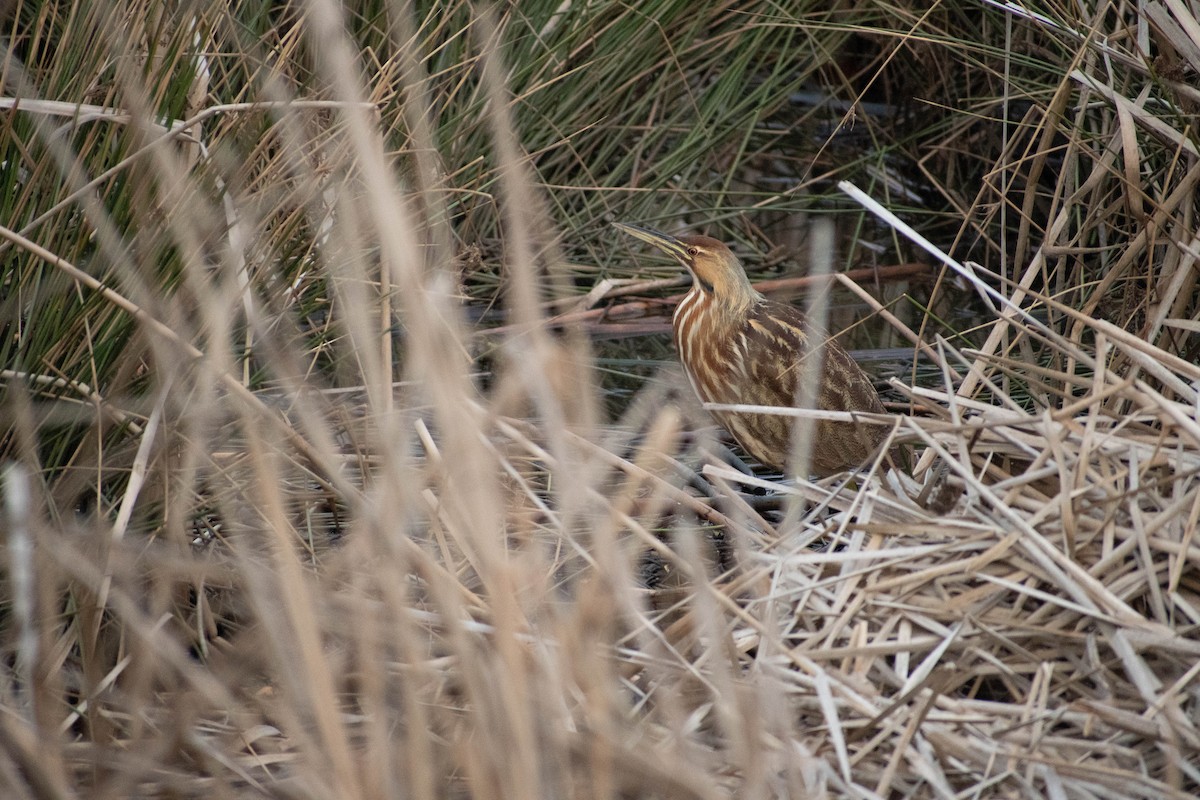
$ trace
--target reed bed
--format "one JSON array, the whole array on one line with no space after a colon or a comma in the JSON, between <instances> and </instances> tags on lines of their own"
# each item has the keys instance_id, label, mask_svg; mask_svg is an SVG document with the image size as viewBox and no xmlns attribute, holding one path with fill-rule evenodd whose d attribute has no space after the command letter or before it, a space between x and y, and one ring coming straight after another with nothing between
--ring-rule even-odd
<instances>
[{"instance_id":1,"label":"reed bed","mask_svg":"<svg viewBox=\"0 0 1200 800\"><path fill-rule=\"evenodd\" d=\"M1200 792L1200 240L1196 236L1200 33L1187 3L874 5L607 3L64 2L6 6L0 180L0 455L4 537L0 557L0 787L5 797L536 797L1189 798ZM890 413L877 420L911 456L911 471L885 474L878 465L818 482L742 471L666 356L664 318L681 286L672 268L643 265L606 227L613 219L702 227L731 241L766 290L808 289L863 359L875 351ZM838 224L840 274L801 280L809 220L823 215Z\"/></svg>"}]
</instances>

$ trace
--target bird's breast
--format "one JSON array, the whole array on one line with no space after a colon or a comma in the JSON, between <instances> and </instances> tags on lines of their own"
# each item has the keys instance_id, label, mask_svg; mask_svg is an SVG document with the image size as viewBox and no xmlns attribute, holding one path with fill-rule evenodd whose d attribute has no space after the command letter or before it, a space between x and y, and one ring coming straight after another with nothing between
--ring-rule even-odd
<instances>
[{"instance_id":1,"label":"bird's breast","mask_svg":"<svg viewBox=\"0 0 1200 800\"><path fill-rule=\"evenodd\" d=\"M719 306L711 295L698 289L693 289L678 306L673 318L674 339L681 361L697 395L705 402L724 403L743 402L738 388L748 377L747 339L742 324Z\"/></svg>"}]
</instances>

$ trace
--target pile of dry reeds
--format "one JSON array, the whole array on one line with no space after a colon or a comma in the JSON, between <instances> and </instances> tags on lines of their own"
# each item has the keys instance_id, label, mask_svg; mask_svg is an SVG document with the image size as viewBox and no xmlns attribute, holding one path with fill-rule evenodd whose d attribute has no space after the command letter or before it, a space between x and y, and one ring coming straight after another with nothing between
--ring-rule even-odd
<instances>
[{"instance_id":1,"label":"pile of dry reeds","mask_svg":"<svg viewBox=\"0 0 1200 800\"><path fill-rule=\"evenodd\" d=\"M1081 7L863 7L859 17L775 2L699 11L691 4L522 3L487 12L466 4L80 2L8 6L0 284L3 546L0 562L0 793L5 797L504 797L915 797L1186 798L1200 792L1200 240L1198 227L1200 31L1183 0ZM908 285L912 300L874 300L877 337L911 343L911 372L891 378L889 426L914 457L913 475L779 481L734 470L676 372L612 375L625 351L596 351L577 315L623 293L618 278L637 269L603 228L615 211L629 219L689 214L747 243L770 241L782 221L835 204L855 219L856 244L912 261L899 215L923 230L939 280ZM833 178L853 178L879 225L836 191ZM843 145L855 119L870 135ZM790 63L801 42L813 63Z\"/></svg>"}]
</instances>

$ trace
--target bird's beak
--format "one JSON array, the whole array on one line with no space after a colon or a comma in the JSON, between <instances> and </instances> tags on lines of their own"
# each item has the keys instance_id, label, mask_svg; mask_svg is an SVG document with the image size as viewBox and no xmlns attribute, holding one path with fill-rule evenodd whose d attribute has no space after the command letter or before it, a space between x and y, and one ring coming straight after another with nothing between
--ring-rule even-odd
<instances>
[{"instance_id":1,"label":"bird's beak","mask_svg":"<svg viewBox=\"0 0 1200 800\"><path fill-rule=\"evenodd\" d=\"M650 244L681 261L686 266L691 261L687 254L687 246L677 238L655 230L619 222L613 222L614 227L634 237Z\"/></svg>"}]
</instances>

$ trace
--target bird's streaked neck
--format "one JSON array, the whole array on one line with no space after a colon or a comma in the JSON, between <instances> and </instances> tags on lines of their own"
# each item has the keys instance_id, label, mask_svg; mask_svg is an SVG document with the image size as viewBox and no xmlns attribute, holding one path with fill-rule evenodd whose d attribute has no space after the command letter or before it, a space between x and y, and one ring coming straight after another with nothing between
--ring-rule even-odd
<instances>
[{"instance_id":1,"label":"bird's streaked neck","mask_svg":"<svg viewBox=\"0 0 1200 800\"><path fill-rule=\"evenodd\" d=\"M741 315L748 311L754 304L763 299L762 295L754 289L739 262L730 255L730 260L718 271L707 271L704 275L689 267L689 272L693 280L692 292L703 296L716 307L732 315Z\"/></svg>"}]
</instances>

